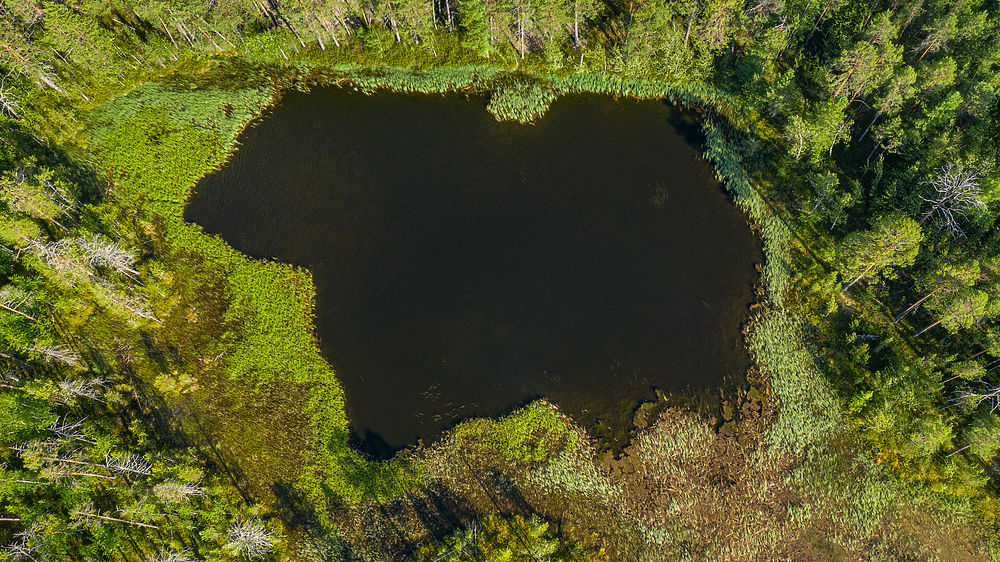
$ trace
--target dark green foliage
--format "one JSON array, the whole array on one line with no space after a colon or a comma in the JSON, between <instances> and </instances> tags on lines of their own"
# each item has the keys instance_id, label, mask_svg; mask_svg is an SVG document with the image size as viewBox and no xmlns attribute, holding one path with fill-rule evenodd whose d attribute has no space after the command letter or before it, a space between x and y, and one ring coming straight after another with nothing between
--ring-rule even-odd
<instances>
[{"instance_id":1,"label":"dark green foliage","mask_svg":"<svg viewBox=\"0 0 1000 562\"><path fill-rule=\"evenodd\" d=\"M414 559L420 561L508 561L513 562L555 559L586 560L573 547L560 541L553 531L551 524L535 516L528 518L517 516L506 518L498 516L488 516L472 522L469 529L461 529L437 544L420 549Z\"/></svg>"},{"instance_id":2,"label":"dark green foliage","mask_svg":"<svg viewBox=\"0 0 1000 562\"><path fill-rule=\"evenodd\" d=\"M923 234L917 222L903 215L891 215L878 218L875 222L872 229L853 233L843 240L839 249L839 268L846 284L845 291L859 281L868 276L877 276L893 272L892 268L904 268L913 264L923 238Z\"/></svg>"}]
</instances>

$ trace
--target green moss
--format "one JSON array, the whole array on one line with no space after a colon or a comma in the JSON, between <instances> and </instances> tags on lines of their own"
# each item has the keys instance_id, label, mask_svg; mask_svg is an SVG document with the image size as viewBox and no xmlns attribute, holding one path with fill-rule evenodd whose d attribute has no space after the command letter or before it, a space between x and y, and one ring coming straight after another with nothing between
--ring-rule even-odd
<instances>
[{"instance_id":1,"label":"green moss","mask_svg":"<svg viewBox=\"0 0 1000 562\"><path fill-rule=\"evenodd\" d=\"M136 210L161 243L163 295L153 303L166 331L164 341L190 341L185 351L197 365L195 402L202 404L181 421L217 441L220 451L233 457L255 493L269 496L272 483L285 482L307 487L302 492L320 515L326 511L330 494L351 500L396 495L414 483L419 467L410 462L372 463L348 447L343 392L318 348L312 329L315 290L308 271L279 263L252 260L236 252L223 241L182 220L183 207L196 181L223 162L240 130L272 100L274 87L235 91L172 89L153 83L103 106L94 115L94 132L89 142L98 166L113 174L112 196L119 204ZM162 380L163 366L149 364L150 385Z\"/></svg>"},{"instance_id":2,"label":"green moss","mask_svg":"<svg viewBox=\"0 0 1000 562\"><path fill-rule=\"evenodd\" d=\"M190 341L189 360L200 362L199 373L186 373L197 382L194 398L205 403L186 423L197 423L243 466L251 487L266 495L269 482L294 482L320 513L330 495L355 500L371 497L390 497L419 482L420 465L400 458L387 464L367 462L347 445L348 428L342 389L319 351L312 330L315 290L307 270L271 262L251 260L182 219L183 207L197 180L224 161L243 127L275 99L278 84L336 82L369 92L381 89L412 92L495 91L490 107L501 117L527 121L541 114L558 94L588 90L643 97L671 96L692 101L712 90L679 90L669 84L586 75L546 78L499 71L496 67L470 66L445 67L429 71L343 64L316 69L301 60L295 67L282 70L223 63L214 68L215 75L174 76L160 83L149 83L96 109L90 117L90 135L83 140L99 166L113 177L112 200L138 213L139 229L158 238L166 292L152 303L165 329L164 341ZM477 420L456 429L458 439L475 439L492 453L512 461L537 462L550 458L575 439L567 420L550 407L533 405L499 422ZM148 384L163 383L163 366L150 364ZM205 82L253 84L235 89L205 86ZM263 403L268 416L244 405Z\"/></svg>"},{"instance_id":3,"label":"green moss","mask_svg":"<svg viewBox=\"0 0 1000 562\"><path fill-rule=\"evenodd\" d=\"M513 463L535 463L548 461L568 447L576 445L577 437L571 429L571 422L553 406L546 402L535 402L499 420L477 419L466 422L455 428L453 437L460 444L464 441L470 441L491 454Z\"/></svg>"},{"instance_id":4,"label":"green moss","mask_svg":"<svg viewBox=\"0 0 1000 562\"><path fill-rule=\"evenodd\" d=\"M337 83L367 92L384 89L413 92L494 91L491 103L500 115L527 121L540 113L555 96L585 91L641 97L667 96L677 102L713 108L719 113L706 123L707 155L736 200L762 230L766 253L763 275L768 297L767 309L757 316L748 343L779 407L766 436L770 451L803 453L838 429L840 406L817 365L804 322L789 305L798 250L793 232L752 184L745 167L747 147L741 133L724 133L726 127L751 126L753 120L737 111L738 103L708 87L687 87L587 73L539 78L478 66L451 67L433 71L379 67L366 69L347 64L319 69L308 67L271 73L272 82L237 90L187 88L183 78L171 78L170 85L152 84L102 106L92 117L95 124L88 142L99 167L113 175L112 197L139 214L141 224L155 237L165 295L153 304L164 323L162 341L190 341L187 365L176 373L150 360L142 372L150 381L195 380L196 389L169 398L176 412L188 411L182 423L217 443L220 453L233 459L256 496L269 497L275 484L292 486L324 523L332 524L327 512L332 501L388 500L423 484L424 461L404 454L388 462L369 462L349 447L343 392L334 373L319 352L312 330L315 291L308 271L278 263L250 259L182 219L183 205L197 180L224 161L241 128L272 101L279 84ZM621 491L596 472L571 421L550 404L539 401L498 420L476 419L457 426L447 438L448 447L476 454L482 464L527 470L524 482L544 494L581 495L599 503L620 497Z\"/></svg>"}]
</instances>

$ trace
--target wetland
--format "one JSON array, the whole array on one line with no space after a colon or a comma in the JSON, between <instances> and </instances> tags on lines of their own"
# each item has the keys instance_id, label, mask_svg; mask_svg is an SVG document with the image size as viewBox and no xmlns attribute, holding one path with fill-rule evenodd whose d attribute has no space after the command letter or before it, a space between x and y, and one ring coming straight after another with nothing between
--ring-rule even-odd
<instances>
[{"instance_id":1,"label":"wetland","mask_svg":"<svg viewBox=\"0 0 1000 562\"><path fill-rule=\"evenodd\" d=\"M656 398L655 389L690 395L741 375L750 364L741 334L762 254L744 214L730 200L699 153L695 118L660 101L619 100L593 95L562 97L532 126L497 121L485 108L487 99L473 95L364 94L330 87L288 94L244 132L228 162L198 183L184 216L251 257L278 260L310 269L317 289L315 328L320 346L344 387L355 443L374 456L386 456L421 439L430 440L463 418L498 415L543 396L602 436L623 432L638 402Z\"/></svg>"}]
</instances>

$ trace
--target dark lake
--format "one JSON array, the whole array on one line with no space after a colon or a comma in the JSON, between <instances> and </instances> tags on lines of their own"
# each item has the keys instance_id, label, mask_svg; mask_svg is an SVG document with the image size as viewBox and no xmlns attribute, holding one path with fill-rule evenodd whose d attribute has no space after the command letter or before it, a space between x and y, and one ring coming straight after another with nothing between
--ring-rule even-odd
<instances>
[{"instance_id":1,"label":"dark lake","mask_svg":"<svg viewBox=\"0 0 1000 562\"><path fill-rule=\"evenodd\" d=\"M688 115L659 101L620 101L593 95L558 99L543 118L529 126L495 122L482 97L385 94L366 96L333 87L307 93L292 92L240 137L241 146L227 164L201 181L184 215L246 254L309 267L317 287L316 331L323 350L345 388L352 429L361 448L378 455L434 436L463 418L502 414L537 397L547 397L601 435L624 430L636 402L654 397L653 388L684 393L719 385L727 376L738 376L749 364L740 333L752 295L760 249L742 214L723 191L684 133L697 129Z\"/></svg>"}]
</instances>

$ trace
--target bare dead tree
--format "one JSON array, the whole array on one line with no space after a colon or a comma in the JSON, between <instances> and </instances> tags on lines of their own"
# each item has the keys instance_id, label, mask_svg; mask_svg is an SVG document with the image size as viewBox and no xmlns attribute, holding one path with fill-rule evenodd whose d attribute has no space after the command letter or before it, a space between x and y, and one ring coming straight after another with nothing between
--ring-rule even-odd
<instances>
[{"instance_id":1,"label":"bare dead tree","mask_svg":"<svg viewBox=\"0 0 1000 562\"><path fill-rule=\"evenodd\" d=\"M91 472L87 472L86 469L75 469L65 464L52 464L44 467L40 472L40 476L47 481L64 481L71 482L77 478L92 478L108 480L112 480L116 477L103 474Z\"/></svg>"},{"instance_id":2,"label":"bare dead tree","mask_svg":"<svg viewBox=\"0 0 1000 562\"><path fill-rule=\"evenodd\" d=\"M151 475L152 467L149 462L139 455L129 453L119 456L114 456L105 452L105 465L109 470L123 474L132 474L146 476Z\"/></svg>"},{"instance_id":3,"label":"bare dead tree","mask_svg":"<svg viewBox=\"0 0 1000 562\"><path fill-rule=\"evenodd\" d=\"M58 391L53 395L54 399L65 404L70 404L78 398L86 398L105 403L102 393L107 381L99 377L91 377L87 378L65 379L57 382Z\"/></svg>"},{"instance_id":4,"label":"bare dead tree","mask_svg":"<svg viewBox=\"0 0 1000 562\"><path fill-rule=\"evenodd\" d=\"M154 495L161 500L169 504L175 504L180 503L194 496L203 496L204 492L201 486L197 484L188 482L183 482L172 479L169 479L157 484L153 488Z\"/></svg>"},{"instance_id":5,"label":"bare dead tree","mask_svg":"<svg viewBox=\"0 0 1000 562\"><path fill-rule=\"evenodd\" d=\"M48 364L59 363L75 367L82 367L81 361L82 357L80 353L73 350L63 345L47 345L37 344L30 349L37 354Z\"/></svg>"},{"instance_id":6,"label":"bare dead tree","mask_svg":"<svg viewBox=\"0 0 1000 562\"><path fill-rule=\"evenodd\" d=\"M81 430L84 419L70 422L66 416L62 416L50 425L47 429L59 438L75 440L90 444L96 443L88 438Z\"/></svg>"},{"instance_id":7,"label":"bare dead tree","mask_svg":"<svg viewBox=\"0 0 1000 562\"><path fill-rule=\"evenodd\" d=\"M75 456L79 451L63 451L65 442L57 439L36 440L15 444L8 447L13 451L17 452L21 458L40 467L39 476L46 481L55 481L72 480L78 477L95 478L111 480L114 476L88 471L95 468L108 469L103 464L82 460ZM40 484L43 482L23 482L27 483Z\"/></svg>"},{"instance_id":8,"label":"bare dead tree","mask_svg":"<svg viewBox=\"0 0 1000 562\"><path fill-rule=\"evenodd\" d=\"M133 291L123 292L106 281L99 278L95 280L95 286L99 291L100 296L112 304L127 311L135 317L153 321L158 323L162 322L156 318L151 309L147 298Z\"/></svg>"},{"instance_id":9,"label":"bare dead tree","mask_svg":"<svg viewBox=\"0 0 1000 562\"><path fill-rule=\"evenodd\" d=\"M981 189L976 175L956 163L949 163L939 169L935 176L926 183L932 188L927 196L919 196L922 200L931 204L931 208L926 212L920 222L921 225L933 216L939 228L958 236L965 236L957 218L966 218L968 213L986 208L980 197Z\"/></svg>"},{"instance_id":10,"label":"bare dead tree","mask_svg":"<svg viewBox=\"0 0 1000 562\"><path fill-rule=\"evenodd\" d=\"M69 214L71 209L76 203L75 197L67 191L65 187L58 182L54 182L49 179L43 179L43 183L47 195L54 203L60 207L62 214ZM68 230L60 225L63 230Z\"/></svg>"},{"instance_id":11,"label":"bare dead tree","mask_svg":"<svg viewBox=\"0 0 1000 562\"><path fill-rule=\"evenodd\" d=\"M18 118L18 112L20 108L17 98L10 87L7 82L14 70L10 70L0 80L0 112L14 118Z\"/></svg>"},{"instance_id":12,"label":"bare dead tree","mask_svg":"<svg viewBox=\"0 0 1000 562\"><path fill-rule=\"evenodd\" d=\"M7 554L4 558L14 561L22 561L41 562L48 559L45 553L45 535L42 530L40 525L36 522L24 530L14 534L15 542L3 548Z\"/></svg>"},{"instance_id":13,"label":"bare dead tree","mask_svg":"<svg viewBox=\"0 0 1000 562\"><path fill-rule=\"evenodd\" d=\"M93 466L104 467L100 464L81 460L75 457L80 449L69 446L64 440L56 438L36 439L13 444L9 446L10 450L17 452L23 459L40 464L55 463L73 464L79 466Z\"/></svg>"},{"instance_id":14,"label":"bare dead tree","mask_svg":"<svg viewBox=\"0 0 1000 562\"><path fill-rule=\"evenodd\" d=\"M21 251L28 250L44 263L52 268L70 284L75 286L82 281L90 281L100 296L113 305L124 309L136 317L159 322L152 312L147 299L132 288L128 288L124 293L110 281L100 276L93 268L100 268L110 270L133 279L139 273L134 268L136 257L132 251L101 235L95 235L73 239L65 238L58 241L48 241L28 239L27 244Z\"/></svg>"},{"instance_id":15,"label":"bare dead tree","mask_svg":"<svg viewBox=\"0 0 1000 562\"><path fill-rule=\"evenodd\" d=\"M277 538L273 530L264 525L261 521L255 518L246 519L237 517L227 531L228 543L227 548L236 554L251 560L264 559L273 549Z\"/></svg>"},{"instance_id":16,"label":"bare dead tree","mask_svg":"<svg viewBox=\"0 0 1000 562\"><path fill-rule=\"evenodd\" d=\"M957 392L951 400L953 405L966 405L973 408L977 407L984 403L990 406L990 413L1000 410L1000 385L995 386L991 386L982 381L978 381L979 384L964 389Z\"/></svg>"},{"instance_id":17,"label":"bare dead tree","mask_svg":"<svg viewBox=\"0 0 1000 562\"><path fill-rule=\"evenodd\" d=\"M0 288L0 309L6 310L21 316L37 323L37 319L21 310L24 306L29 304L35 300L35 294L25 290L12 284L8 284Z\"/></svg>"},{"instance_id":18,"label":"bare dead tree","mask_svg":"<svg viewBox=\"0 0 1000 562\"><path fill-rule=\"evenodd\" d=\"M58 456L61 445L60 441L53 439L35 439L35 440L20 442L11 444L8 448L22 456L32 455L45 456Z\"/></svg>"},{"instance_id":19,"label":"bare dead tree","mask_svg":"<svg viewBox=\"0 0 1000 562\"><path fill-rule=\"evenodd\" d=\"M64 277L67 282L74 285L83 278L89 278L89 273L85 264L74 253L76 245L67 239L56 241L49 241L34 239L27 239L27 245L20 251L27 250L34 254L38 259Z\"/></svg>"},{"instance_id":20,"label":"bare dead tree","mask_svg":"<svg viewBox=\"0 0 1000 562\"><path fill-rule=\"evenodd\" d=\"M84 259L91 267L103 267L119 273L131 276L139 274L134 268L136 257L132 251L125 248L116 242L98 234L82 237L75 240L78 247L82 250Z\"/></svg>"}]
</instances>

